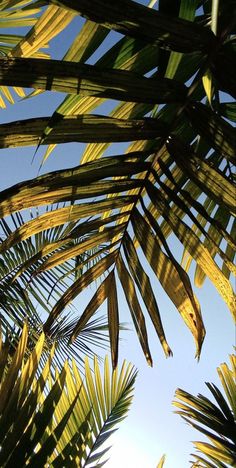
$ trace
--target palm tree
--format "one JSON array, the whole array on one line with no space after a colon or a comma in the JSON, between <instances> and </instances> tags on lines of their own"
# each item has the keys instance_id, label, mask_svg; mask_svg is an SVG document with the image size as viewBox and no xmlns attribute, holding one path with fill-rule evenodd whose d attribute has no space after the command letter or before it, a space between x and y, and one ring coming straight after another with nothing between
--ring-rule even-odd
<instances>
[{"instance_id":1,"label":"palm tree","mask_svg":"<svg viewBox=\"0 0 236 468\"><path fill-rule=\"evenodd\" d=\"M120 373L117 369L111 373L107 357L104 364L103 378L98 366L98 359L94 359L94 373L91 372L88 359L85 362L85 376L81 375L74 359L70 365L66 361L60 370L52 366L55 347L51 349L49 358L45 360L44 346L46 341L43 332L29 355L28 350L28 327L24 325L22 333L14 354L10 353L13 345L9 339L4 343L0 342L1 361L0 366L0 461L1 467L8 468L14 466L22 467L26 466L51 467L79 467L104 466L104 456L109 449L107 448L101 450L101 446L114 431L114 426L124 418L132 400L132 394L136 373L133 367L124 362Z\"/></svg>"},{"instance_id":2,"label":"palm tree","mask_svg":"<svg viewBox=\"0 0 236 468\"><path fill-rule=\"evenodd\" d=\"M193 454L195 461L192 466L194 467L219 468L236 467L236 403L236 356L231 354L230 358L231 364L230 368L226 363L221 364L217 370L224 390L225 396L222 392L216 385L209 383L206 384L215 399L215 404L208 398L200 394L196 397L181 389L177 389L174 404L178 409L177 413L181 415L183 419L189 423L200 432L207 436L209 442L193 442L196 448L198 453Z\"/></svg>"},{"instance_id":3,"label":"palm tree","mask_svg":"<svg viewBox=\"0 0 236 468\"><path fill-rule=\"evenodd\" d=\"M23 37L8 33L1 38L0 79L3 106L6 99L14 100L9 86L22 96L26 88L33 88L31 99L45 90L67 93L59 107L50 115L0 125L0 148L48 145L44 159L50 155L57 144L72 142L88 142L78 166L54 172L21 182L0 193L0 215L2 219L1 268L4 291L1 297L3 331L14 325L22 328L25 317L35 322L35 299L46 314L42 327L48 339L68 314L68 306L85 288L99 279L98 287L82 314L75 313L68 341L73 343L103 303L107 302L107 317L113 367L117 366L118 352L119 322L117 282L122 285L139 341L148 363L152 364L144 313L150 317L165 354L171 354L148 273L149 264L193 335L199 357L205 332L200 306L193 292L187 271L192 261L196 262L195 283L200 286L207 275L226 302L235 320L235 306L230 274L234 272L235 225L233 218L235 207L233 166L235 155L235 135L232 123L235 119L235 81L234 2L228 0L217 6L217 2L184 0L173 2L162 0L155 10L129 0L120 0L112 4L107 0L84 0L18 1L4 0L0 7L4 25L11 27L33 25ZM50 59L42 49L52 39L60 41L60 33L77 16L87 18L62 60ZM94 66L86 63L113 29L122 34L113 46L104 50ZM184 247L182 264L167 242L172 233L177 237ZM108 156L105 152L111 143L128 142L125 153ZM117 101L109 115L99 115L99 106L108 100ZM33 218L21 216L21 211L31 208ZM148 263L141 261L140 247ZM140 303L139 294L142 298L146 311Z\"/></svg>"},{"instance_id":4,"label":"palm tree","mask_svg":"<svg viewBox=\"0 0 236 468\"><path fill-rule=\"evenodd\" d=\"M131 0L118 0L114 3L107 0L2 0L0 7L0 22L7 32L0 37L0 107L13 103L16 95L32 99L46 90L67 93L53 114L0 125L0 148L27 146L47 146L42 164L56 149L56 145L72 142L88 143L78 165L21 182L0 192L1 235L0 254L1 289L0 300L1 325L4 337L14 337L4 348L2 371L3 387L13 390L0 417L2 438L0 455L7 467L20 455L33 466L47 462L52 466L61 466L64 457L80 457L82 467L90 450L98 448L103 422L110 433L110 423L106 406L110 400L102 401L99 373L96 360L94 385L86 363L87 398L85 414L73 390L70 397L69 380L77 387L82 384L75 364L72 371L64 362L67 353L81 362L83 354L94 353L93 343L100 344L109 336L113 369L117 366L120 319L117 295L118 284L123 288L140 344L148 363L152 364L145 319L146 313L150 317L166 356L172 353L166 338L156 298L149 277L150 266L193 335L199 357L205 332L200 306L193 292L188 273L192 261L196 262L195 283L200 287L208 276L236 318L230 275L234 273L235 231L235 193L233 167L236 150L233 124L236 119L235 94L235 6L232 0L220 2L205 0L160 0L157 8L148 8ZM53 48L45 49L53 38L60 45L61 32L80 17L80 29L61 60L53 59ZM82 314L70 305L93 281L98 285ZM183 246L182 262L168 244L173 233ZM11 424L17 402L24 402L16 423L5 432L5 421ZM101 324L94 315L105 301L107 305L106 317ZM117 420L121 418L129 400L125 395L124 406L115 408ZM105 46L113 31L121 34L112 46ZM21 345L29 358L21 374L18 367L24 357ZM133 383L133 371L127 371L127 395ZM55 357L49 374L50 351L55 343ZM99 106L107 102L112 110L102 115ZM96 63L92 66L93 55L98 49L102 51ZM34 367L31 380L26 381L31 363ZM28 322L28 345L25 349L26 332L24 326ZM44 366L34 364L41 353ZM46 373L48 378L43 394L41 387ZM119 143L125 142L128 148L118 151ZM55 413L47 413L53 402L56 406ZM19 26L28 28L25 35L19 33ZM84 453L77 432L85 442ZM42 400L36 406L38 391ZM60 432L66 426L65 438ZM27 88L34 89L29 96Z\"/></svg>"}]
</instances>

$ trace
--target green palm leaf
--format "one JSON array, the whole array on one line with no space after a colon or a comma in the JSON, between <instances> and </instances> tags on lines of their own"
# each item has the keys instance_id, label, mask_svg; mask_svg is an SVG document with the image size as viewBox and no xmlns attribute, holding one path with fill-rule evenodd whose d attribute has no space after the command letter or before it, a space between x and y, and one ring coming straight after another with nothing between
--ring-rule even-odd
<instances>
[{"instance_id":1,"label":"green palm leaf","mask_svg":"<svg viewBox=\"0 0 236 468\"><path fill-rule=\"evenodd\" d=\"M42 144L53 143L65 143L77 141L82 142L94 141L97 142L123 142L133 140L152 139L165 136L165 126L160 121L158 125L154 119L127 120L91 115L82 115L60 119L57 124L45 139ZM20 122L13 122L9 124L2 124L0 127L0 148L24 146L32 146L37 144L49 119L47 118L31 119Z\"/></svg>"},{"instance_id":2,"label":"green palm leaf","mask_svg":"<svg viewBox=\"0 0 236 468\"><path fill-rule=\"evenodd\" d=\"M180 83L174 81L167 78L157 78L155 79L142 77L125 70L117 70L113 69L101 71L100 67L93 66L72 62L67 63L55 60L23 58L0 58L1 69L0 74L0 82L5 85L16 85L30 88L63 92L85 96L96 96L113 99L135 102L157 103L174 102L178 102L184 100L186 93L185 87ZM27 66L29 72L27 75L24 73Z\"/></svg>"},{"instance_id":3,"label":"green palm leaf","mask_svg":"<svg viewBox=\"0 0 236 468\"><path fill-rule=\"evenodd\" d=\"M37 21L37 16L40 12L40 8L34 8L33 1L28 7L27 11L24 11L24 5L30 2L13 2L8 0L6 1L2 1L0 7L0 28L6 28L7 32L6 34L1 34L0 39L0 55L7 56L11 54L15 48L21 51L19 44L23 41L24 43L24 36L17 34L10 34L11 28L24 27L34 25ZM0 86L0 107L6 108L6 101L12 104L15 102L14 95L7 86ZM13 84L13 89L16 94L22 98L25 96L24 90L16 85L15 87ZM44 58L49 56L41 51L37 52L33 56Z\"/></svg>"},{"instance_id":4,"label":"green palm leaf","mask_svg":"<svg viewBox=\"0 0 236 468\"><path fill-rule=\"evenodd\" d=\"M220 467L235 466L236 462L236 440L235 436L236 430L236 409L235 405L236 387L235 379L236 373L236 355L230 355L231 366L230 367L225 363L220 366L217 370L224 390L225 396L215 384L206 383L215 400L215 403L202 395L194 396L180 389L176 390L174 405L180 408L176 412L195 428L207 436L209 442L193 442L198 452L199 453L193 455L201 467Z\"/></svg>"},{"instance_id":5,"label":"green palm leaf","mask_svg":"<svg viewBox=\"0 0 236 468\"><path fill-rule=\"evenodd\" d=\"M102 376L96 358L94 362L94 375L92 375L88 360L85 361L85 379L82 378L74 361L71 367L65 362L61 371L53 372L51 363L53 351L41 370L39 366L45 339L43 333L26 361L25 361L28 332L25 325L18 346L12 359L7 359L7 343L1 343L1 354L5 349L6 357L1 362L1 399L0 414L1 466L8 467L15 463L20 467L26 464L30 466L60 466L64 464L70 467L72 462L81 467L88 466L93 460L100 460L107 450L101 450L101 446L114 431L113 427L125 417L132 400L132 394L136 373L132 366L124 363L120 373L116 370L110 373L109 362L105 359L104 370L104 384L102 384Z\"/></svg>"},{"instance_id":6,"label":"green palm leaf","mask_svg":"<svg viewBox=\"0 0 236 468\"><path fill-rule=\"evenodd\" d=\"M73 10L95 22L102 24L110 29L114 29L122 33L132 37L136 37L148 42L158 41L161 45L169 47L173 50L188 52L208 47L213 47L215 43L213 34L208 30L196 24L194 25L187 21L163 15L142 5L135 3L130 0L119 0L118 5L111 5L108 0L93 2L81 0L77 1L73 0L53 0L50 2L45 1L45 4L50 3L59 5L69 10ZM192 35L188 36L191 28Z\"/></svg>"}]
</instances>

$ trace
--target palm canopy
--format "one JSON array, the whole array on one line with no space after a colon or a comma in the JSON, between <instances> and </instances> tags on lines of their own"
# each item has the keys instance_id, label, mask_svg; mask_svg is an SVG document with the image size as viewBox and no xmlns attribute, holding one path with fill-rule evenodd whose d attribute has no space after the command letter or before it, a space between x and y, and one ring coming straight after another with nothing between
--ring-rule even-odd
<instances>
[{"instance_id":1,"label":"palm canopy","mask_svg":"<svg viewBox=\"0 0 236 468\"><path fill-rule=\"evenodd\" d=\"M160 1L157 11L129 0L91 2L86 0L14 1L5 0L0 6L6 27L34 24L24 37L8 34L2 36L2 56L0 60L0 83L3 96L10 98L8 85L22 95L26 88L33 88L32 97L46 90L67 93L53 114L0 125L0 148L48 145L44 160L49 156L58 144L73 142L88 142L77 167L54 172L21 182L0 192L0 210L3 235L0 247L2 259L1 268L4 291L2 302L5 329L12 321L21 326L24 318L34 314L32 301L38 300L47 315L43 325L45 335L50 336L54 327L67 315L68 305L94 281L100 281L95 293L82 314L76 318L68 340L73 343L101 305L106 302L113 367L118 363L119 314L117 295L117 280L121 284L140 343L148 363L152 365L142 299L166 355L172 354L164 332L158 306L148 273L148 266L141 260L140 249L163 287L192 333L196 344L196 353L199 357L205 332L200 306L195 296L187 273L192 260L196 262L195 281L199 287L208 276L235 317L236 313L230 275L235 273L234 259L235 245L235 193L233 169L236 146L233 124L236 118L234 73L236 60L235 45L234 1L221 2L216 12L209 1ZM60 33L78 14L85 18L81 28L62 60L49 59L42 51L52 39L60 41ZM90 64L93 54L113 30L122 34L110 48L101 47L101 55L95 64ZM184 247L182 264L169 246L168 239L173 233ZM115 142L128 142L126 151L119 154L109 146ZM113 106L111 112L101 116L99 106L105 102ZM32 218L20 213L32 209Z\"/></svg>"}]
</instances>

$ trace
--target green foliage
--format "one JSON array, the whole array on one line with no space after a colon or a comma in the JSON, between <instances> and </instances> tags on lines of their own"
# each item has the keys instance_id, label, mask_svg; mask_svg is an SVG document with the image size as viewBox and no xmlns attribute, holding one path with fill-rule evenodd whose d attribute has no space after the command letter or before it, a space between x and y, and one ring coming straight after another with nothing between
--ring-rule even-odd
<instances>
[{"instance_id":1,"label":"green foliage","mask_svg":"<svg viewBox=\"0 0 236 468\"><path fill-rule=\"evenodd\" d=\"M235 272L235 189L233 169L236 151L234 124L236 91L234 72L236 68L235 39L235 1L162 0L152 9L131 0L3 0L0 5L0 26L7 29L0 37L0 104L2 108L20 98L34 99L45 91L63 93L62 101L51 115L0 124L0 148L34 146L36 153L40 146L47 146L42 163L56 151L57 144L88 143L76 167L54 172L10 186L0 193L0 282L1 286L0 303L2 333L15 339L2 345L1 375L3 380L3 404L0 414L0 459L4 465L57 466L83 466L89 461L96 462L100 441L110 434L113 421L120 421L129 403L134 374L129 366L124 372L125 383L117 376L118 348L120 323L117 290L123 288L137 336L148 363L152 365L145 317L150 318L166 357L172 354L162 323L162 313L159 309L149 274L150 267L193 335L198 358L206 334L200 307L187 273L193 261L196 265L195 284L200 287L208 276L236 319L236 312L231 277ZM83 353L93 354L93 343L102 344L109 333L113 371L111 387L107 360L105 365L103 390L96 360L93 378L86 360L84 386L74 360L72 369L64 363L65 355L75 356L80 363ZM72 40L64 56L56 61L51 41L58 45L73 21L77 21L75 30L79 32ZM87 289L92 294L86 307L78 312L71 303ZM230 442L212 437L214 443L207 452L228 450ZM168 242L172 234L183 246L182 262ZM94 316L104 303L107 307L107 321L100 323ZM113 31L120 32L109 47L105 40ZM224 409L226 404L214 387L210 387ZM113 149L111 145L125 142L126 150ZM50 349L55 345L55 356L51 372ZM24 325L26 318L29 325L28 347ZM20 373L24 351L29 357ZM104 103L108 105L102 116L99 108ZM92 56L99 48L101 52L98 60ZM90 287L96 281L95 293ZM42 352L44 365L39 361Z\"/></svg>"},{"instance_id":2,"label":"green foliage","mask_svg":"<svg viewBox=\"0 0 236 468\"><path fill-rule=\"evenodd\" d=\"M48 338L68 314L70 303L95 281L101 284L82 313L75 312L69 338L71 344L103 303L107 304L108 325L113 366L118 362L119 312L116 291L119 284L124 289L131 317L148 364L152 364L145 318L150 317L165 354L172 355L152 286L147 280L150 266L195 339L196 355L200 355L205 330L200 308L187 272L192 261L196 263L195 284L201 287L206 277L210 279L236 319L234 295L229 276L234 273L235 229L233 222L235 211L233 166L236 152L234 127L235 109L231 99L236 95L234 73L235 67L234 24L231 20L235 6L230 0L220 2L180 0L170 3L166 0L153 9L129 0L91 2L87 0L15 1L5 0L0 7L2 22L10 27L33 25L24 36L6 34L1 38L0 83L5 98L11 86L20 94L33 87L30 98L45 91L67 93L53 115L0 124L0 148L32 145L37 148L48 144L42 165L59 143L88 142L77 167L47 174L6 189L0 195L0 212L2 220L1 270L4 293L0 302L4 317L4 331L15 324L20 329L26 316L33 323L36 319L33 305L36 300L44 314L41 322ZM61 34L72 21L78 21L78 32L61 61L54 59L50 41L60 44ZM183 263L169 245L169 238L172 233L183 245ZM115 150L108 158L105 153L112 143L127 142L125 153ZM122 34L109 49L105 40L114 29ZM101 116L99 106L105 102L112 110ZM87 63L98 49L102 52L93 65ZM22 209L31 209L32 219L21 217ZM140 262L140 247L147 261ZM45 46L51 56L44 54Z\"/></svg>"},{"instance_id":3,"label":"green foliage","mask_svg":"<svg viewBox=\"0 0 236 468\"><path fill-rule=\"evenodd\" d=\"M225 396L222 392L216 385L209 383L206 384L215 400L215 404L208 398L200 394L196 397L181 389L177 389L175 396L177 400L174 401L174 405L180 409L176 412L182 416L184 420L191 424L197 430L207 436L209 442L194 442L197 453L193 455L196 461L194 461L192 467L223 468L236 466L236 356L231 354L230 358L231 364L230 368L226 363L221 364L217 370L224 390Z\"/></svg>"},{"instance_id":4,"label":"green foliage","mask_svg":"<svg viewBox=\"0 0 236 468\"><path fill-rule=\"evenodd\" d=\"M94 373L91 372L88 359L85 360L85 377L81 375L73 359L70 365L66 360L59 371L52 363L54 352L53 346L49 358L45 358L44 349L45 337L42 333L35 346L30 353L27 347L28 335L28 328L24 326L21 337L15 351L12 356L12 344L9 340L0 343L1 360L0 365L0 463L2 467L46 466L55 467L67 466L90 467L98 460L102 467L105 462L101 460L109 448L101 450L101 446L114 431L114 426L123 420L130 406L136 373L132 366L124 362L120 374L117 369L111 373L107 357L104 364L103 377L99 369L97 357L94 361Z\"/></svg>"}]
</instances>

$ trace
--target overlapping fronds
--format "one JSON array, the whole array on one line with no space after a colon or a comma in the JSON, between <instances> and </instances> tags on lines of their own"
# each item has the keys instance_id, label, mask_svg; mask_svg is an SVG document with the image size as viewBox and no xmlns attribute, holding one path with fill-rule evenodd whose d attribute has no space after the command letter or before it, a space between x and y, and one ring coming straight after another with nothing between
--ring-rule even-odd
<instances>
[{"instance_id":1,"label":"overlapping fronds","mask_svg":"<svg viewBox=\"0 0 236 468\"><path fill-rule=\"evenodd\" d=\"M40 269L41 261L41 252L44 251L47 259L46 248L49 241L55 245L58 253L63 249L64 241L60 249L61 236L71 233L75 225L65 227L61 225L50 229L50 220L47 230L37 232L30 227L37 219L32 219L27 222L19 214L11 216L11 224L19 230L29 225L31 232L20 245L16 245L2 253L0 268L1 276L1 326L4 334L15 334L16 329L21 331L24 321L28 321L30 340L35 344L43 329L43 317L50 312L50 297L53 301L60 296L67 287L68 278L72 281L80 276L84 269L97 263L100 257L100 252L94 249L87 252L83 255L77 254L73 261L63 263L63 267L57 268L40 276L33 276L37 264ZM92 357L101 348L107 349L109 341L109 330L107 320L103 317L99 317L86 323L81 329L72 346L66 346L77 322L73 315L73 308L63 319L54 324L46 338L44 348L48 353L52 346L56 345L54 360L60 365L68 356L74 357L77 363L82 365L85 355ZM4 245L3 237L12 235L10 225L1 220L0 223L2 231L2 245ZM55 206L55 212L59 214L60 210L68 212L70 208ZM52 211L40 215L50 219ZM68 241L71 246L78 242L72 238ZM82 230L80 239L84 239ZM60 283L57 282L60 277Z\"/></svg>"},{"instance_id":2,"label":"overlapping fronds","mask_svg":"<svg viewBox=\"0 0 236 468\"><path fill-rule=\"evenodd\" d=\"M97 359L94 360L94 373L91 372L88 359L85 360L85 376L81 376L75 362L70 365L66 360L61 370L56 370L52 365L54 346L51 350L50 356L40 368L45 338L44 333L40 336L36 345L28 356L27 349L28 331L25 325L16 351L11 355L11 341L0 342L1 353L0 372L0 441L1 446L0 461L2 467L19 466L73 466L84 467L94 466L94 462L99 462L99 466L104 466L104 456L109 448L102 449L102 445L114 431L114 427L125 417L132 400L132 395L136 372L132 366L124 362L120 372L116 369L111 373L108 359L105 360L103 372L100 371Z\"/></svg>"},{"instance_id":3,"label":"overlapping fronds","mask_svg":"<svg viewBox=\"0 0 236 468\"><path fill-rule=\"evenodd\" d=\"M33 94L47 90L67 93L53 115L0 124L0 148L48 145L44 161L58 144L74 142L88 143L77 167L47 174L6 189L0 195L0 215L11 231L5 233L0 249L3 261L3 278L5 291L11 291L12 286L38 285L38 292L47 290L44 331L48 335L68 313L68 307L87 287L96 281L96 289L84 310L75 315L74 327L69 336L70 344L102 305L106 304L113 366L118 362L119 311L116 289L122 285L137 335L148 363L152 364L145 318L149 315L166 356L171 355L149 273L151 267L165 291L175 305L194 337L199 357L205 332L200 306L191 286L188 270L192 261L196 263L195 283L200 286L206 277L210 279L236 319L235 299L230 279L235 272L234 258L235 248L235 190L233 169L236 151L236 143L234 126L236 109L232 98L236 95L234 71L236 67L233 13L235 6L230 0L220 3L218 10L211 13L211 2L175 1L172 8L163 0L155 10L130 0L109 1L55 0L32 2L24 10L44 6L32 31L6 56L0 58L0 85L34 89ZM50 59L35 57L35 53L53 38L60 40L60 32L73 20L83 17L79 31L61 60ZM93 66L93 54L113 30L122 33L109 49L104 45ZM34 210L32 218L13 227L8 217L29 209ZM172 234L183 244L183 262L178 254L170 249L168 237ZM111 148L111 143L127 142L125 154ZM102 116L99 107L102 103L104 111ZM54 20L52 29L47 27Z\"/></svg>"},{"instance_id":4,"label":"overlapping fronds","mask_svg":"<svg viewBox=\"0 0 236 468\"><path fill-rule=\"evenodd\" d=\"M176 412L182 416L184 420L191 424L197 430L207 436L209 442L194 442L194 445L197 450L197 454L192 454L196 460L192 466L212 468L224 468L236 466L236 355L230 355L230 367L225 363L221 364L217 370L224 390L224 394L216 385L209 383L207 385L215 400L215 404L208 398L200 394L196 397L183 390L177 389L175 397L178 399L174 401L174 405L180 409Z\"/></svg>"},{"instance_id":5,"label":"overlapping fronds","mask_svg":"<svg viewBox=\"0 0 236 468\"><path fill-rule=\"evenodd\" d=\"M6 57L12 54L14 50L18 50L18 56L24 56L24 51L18 46L25 41L25 36L20 33L18 28L23 28L32 26L31 30L33 30L36 23L38 15L40 14L41 8L35 7L32 1L28 0L19 1L3 0L0 5L0 27L5 33L0 34L0 55ZM16 84L13 84L13 88L11 91L8 86L0 85L0 107L6 108L6 103L14 104L16 95L17 98L24 98L25 94L24 90ZM35 53L29 54L35 57L41 58L49 57L45 52L36 50ZM38 46L47 47L46 42ZM28 41L28 48L30 48L30 44ZM25 10L25 5L28 8Z\"/></svg>"}]
</instances>

